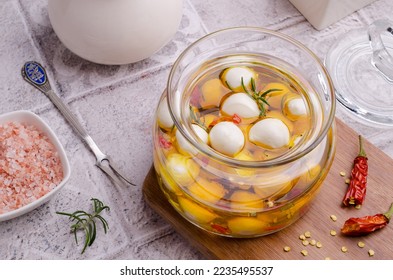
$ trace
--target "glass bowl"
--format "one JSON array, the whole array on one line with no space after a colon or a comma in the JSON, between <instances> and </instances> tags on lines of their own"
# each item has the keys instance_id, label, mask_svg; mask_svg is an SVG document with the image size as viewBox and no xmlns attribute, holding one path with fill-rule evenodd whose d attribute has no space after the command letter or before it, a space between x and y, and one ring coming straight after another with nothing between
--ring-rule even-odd
<instances>
[{"instance_id":1,"label":"glass bowl","mask_svg":"<svg viewBox=\"0 0 393 280\"><path fill-rule=\"evenodd\" d=\"M290 37L267 29L248 27L240 27L217 31L207 35L194 43L183 52L174 64L169 75L166 92L161 97L156 113L153 129L154 165L162 191L174 208L189 222L211 233L232 237L254 237L273 233L293 223L307 211L330 168L335 153L335 133L334 124L335 102L333 86L328 73L320 61L309 49ZM286 126L290 134L290 144L282 148L263 146L251 141L251 130L260 120L277 119ZM258 103L260 114L254 117L238 116L224 113L224 104L228 98L238 92L263 94L269 105ZM241 131L245 144L232 155L215 147L213 143L218 137L222 146L231 143L234 133L219 132L217 137L212 135L212 131L221 122L231 123ZM295 91L308 111L299 119L288 113L287 102L293 98ZM229 69L245 69L255 77L245 84L245 76L241 76L241 88L229 84ZM275 133L276 129L272 128L268 133Z\"/></svg>"},{"instance_id":2,"label":"glass bowl","mask_svg":"<svg viewBox=\"0 0 393 280\"><path fill-rule=\"evenodd\" d=\"M379 19L369 25L358 29L354 29L344 34L336 40L327 53L325 59L325 64L330 74L334 84L336 92L336 98L343 107L358 120L367 125L383 127L388 128L393 126L393 33L393 22L386 19Z\"/></svg>"}]
</instances>

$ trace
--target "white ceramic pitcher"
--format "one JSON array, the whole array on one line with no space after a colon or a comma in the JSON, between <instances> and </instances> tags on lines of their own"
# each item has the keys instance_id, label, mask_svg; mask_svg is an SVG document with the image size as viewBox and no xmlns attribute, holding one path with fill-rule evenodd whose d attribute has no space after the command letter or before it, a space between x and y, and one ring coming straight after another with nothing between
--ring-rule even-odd
<instances>
[{"instance_id":1,"label":"white ceramic pitcher","mask_svg":"<svg viewBox=\"0 0 393 280\"><path fill-rule=\"evenodd\" d=\"M117 65L130 63L142 60L152 55L170 41L178 29L182 15L182 0L48 0L48 13L54 31L66 47L74 53L83 58L96 63Z\"/></svg>"}]
</instances>

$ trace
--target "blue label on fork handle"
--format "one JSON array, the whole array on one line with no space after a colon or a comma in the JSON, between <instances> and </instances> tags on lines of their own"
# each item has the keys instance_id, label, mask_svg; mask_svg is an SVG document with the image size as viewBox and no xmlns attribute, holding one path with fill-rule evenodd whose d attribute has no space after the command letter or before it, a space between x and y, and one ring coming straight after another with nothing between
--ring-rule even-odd
<instances>
[{"instance_id":1,"label":"blue label on fork handle","mask_svg":"<svg viewBox=\"0 0 393 280\"><path fill-rule=\"evenodd\" d=\"M39 64L35 62L31 61L24 64L24 71L28 79L32 82L37 85L44 85L47 80L46 74L44 68Z\"/></svg>"}]
</instances>

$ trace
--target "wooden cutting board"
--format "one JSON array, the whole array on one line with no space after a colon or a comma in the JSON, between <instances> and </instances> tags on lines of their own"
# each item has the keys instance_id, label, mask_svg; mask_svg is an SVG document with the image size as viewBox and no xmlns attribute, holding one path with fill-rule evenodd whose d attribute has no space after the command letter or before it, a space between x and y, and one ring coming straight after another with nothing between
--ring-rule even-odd
<instances>
[{"instance_id":1,"label":"wooden cutting board","mask_svg":"<svg viewBox=\"0 0 393 280\"><path fill-rule=\"evenodd\" d=\"M214 235L206 232L196 227L181 217L166 200L157 182L153 167L148 173L143 186L144 197L148 204L174 227L177 232L179 233L209 259L323 259L327 258L334 259L393 259L393 222L386 227L365 237L347 237L340 234L340 230L346 219L386 212L393 201L393 160L366 140L364 142L369 161L369 170L367 194L364 204L361 209L343 208L341 202L347 188L344 180L350 173L354 159L358 152L358 136L356 132L340 121L336 119L337 139L336 155L329 174L312 204L311 209L299 220L287 228L271 235L255 238L244 239L228 238ZM313 239L322 243L322 248L310 245L304 246L298 236L309 230L312 236L306 240L310 241ZM337 216L337 222L332 221L329 216L333 214ZM362 249L357 245L360 240L366 245ZM368 253L369 248L376 253L371 258ZM283 251L284 246L288 246L292 249L288 252ZM330 230L336 230L337 236L331 236ZM301 250L307 250L308 256L301 255ZM339 176L341 171L346 172L346 177ZM341 250L344 245L347 249L346 254Z\"/></svg>"}]
</instances>

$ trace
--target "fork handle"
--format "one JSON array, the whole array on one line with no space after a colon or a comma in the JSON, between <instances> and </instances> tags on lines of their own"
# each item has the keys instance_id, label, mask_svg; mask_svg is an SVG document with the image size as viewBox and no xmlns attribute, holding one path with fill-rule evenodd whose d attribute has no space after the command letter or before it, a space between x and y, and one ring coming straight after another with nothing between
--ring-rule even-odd
<instances>
[{"instance_id":1,"label":"fork handle","mask_svg":"<svg viewBox=\"0 0 393 280\"><path fill-rule=\"evenodd\" d=\"M67 120L73 128L85 142L89 147L94 154L98 162L101 162L105 158L105 154L103 154L86 130L83 127L68 107L58 96L52 89L45 70L38 62L30 61L25 63L24 67L22 69L22 75L24 79L46 95L58 109Z\"/></svg>"},{"instance_id":2,"label":"fork handle","mask_svg":"<svg viewBox=\"0 0 393 280\"><path fill-rule=\"evenodd\" d=\"M97 161L101 162L105 157L105 156L98 147L92 138L80 123L73 113L71 112L69 108L55 93L52 89L49 90L43 93L47 94L46 95L64 116L74 129L85 142L89 147L96 157Z\"/></svg>"}]
</instances>

